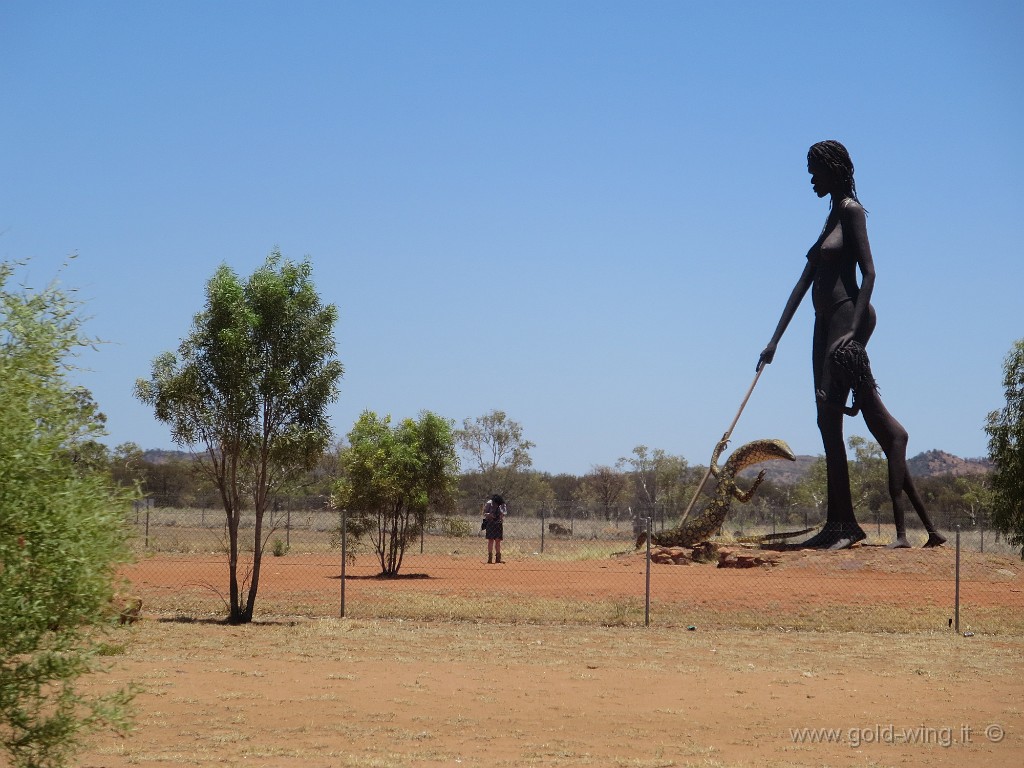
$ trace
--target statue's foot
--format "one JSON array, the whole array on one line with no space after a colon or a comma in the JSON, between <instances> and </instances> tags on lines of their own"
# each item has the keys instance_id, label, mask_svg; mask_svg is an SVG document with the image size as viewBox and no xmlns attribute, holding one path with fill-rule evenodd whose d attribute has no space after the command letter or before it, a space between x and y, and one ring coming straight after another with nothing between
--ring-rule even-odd
<instances>
[{"instance_id":1,"label":"statue's foot","mask_svg":"<svg viewBox=\"0 0 1024 768\"><path fill-rule=\"evenodd\" d=\"M928 540L923 546L925 548L930 548L942 546L948 540L938 532L930 532Z\"/></svg>"},{"instance_id":2,"label":"statue's foot","mask_svg":"<svg viewBox=\"0 0 1024 768\"><path fill-rule=\"evenodd\" d=\"M795 546L801 548L812 548L810 549L822 548L824 541L833 539L834 529L827 526L807 540Z\"/></svg>"},{"instance_id":3,"label":"statue's foot","mask_svg":"<svg viewBox=\"0 0 1024 768\"><path fill-rule=\"evenodd\" d=\"M845 549L850 547L866 538L866 533L855 523L851 526L827 526L814 536L798 546L802 548L823 549Z\"/></svg>"},{"instance_id":4,"label":"statue's foot","mask_svg":"<svg viewBox=\"0 0 1024 768\"><path fill-rule=\"evenodd\" d=\"M911 545L907 539L904 534L904 536L899 536L891 543L886 547L890 549L907 548L911 548Z\"/></svg>"},{"instance_id":5,"label":"statue's foot","mask_svg":"<svg viewBox=\"0 0 1024 768\"><path fill-rule=\"evenodd\" d=\"M855 532L848 532L842 533L840 537L833 544L828 547L829 550L840 550L850 548L855 544L866 539L866 534L858 525Z\"/></svg>"}]
</instances>

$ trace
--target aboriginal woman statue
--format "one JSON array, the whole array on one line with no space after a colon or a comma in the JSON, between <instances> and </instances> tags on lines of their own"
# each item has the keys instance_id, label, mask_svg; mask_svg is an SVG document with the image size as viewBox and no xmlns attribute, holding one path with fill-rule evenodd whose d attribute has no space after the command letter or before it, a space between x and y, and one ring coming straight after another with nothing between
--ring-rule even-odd
<instances>
[{"instance_id":1,"label":"aboriginal woman statue","mask_svg":"<svg viewBox=\"0 0 1024 768\"><path fill-rule=\"evenodd\" d=\"M931 523L906 467L907 432L884 406L871 373L866 348L877 321L870 300L875 281L875 272L866 227L866 212L857 198L853 162L843 144L830 140L812 145L806 159L813 189L820 198L831 196L830 212L820 235L807 254L806 264L786 304L774 334L759 358L757 369L772 362L779 342L809 288L815 313L812 347L813 382L817 408L817 422L822 437L827 471L827 518L823 529L801 546L837 549L848 548L866 537L853 512L843 425L844 416L862 413L867 427L887 456L889 488L896 526L895 547L907 547L902 496L904 490L929 533L928 546L938 546L946 540ZM852 392L852 406L846 406Z\"/></svg>"}]
</instances>

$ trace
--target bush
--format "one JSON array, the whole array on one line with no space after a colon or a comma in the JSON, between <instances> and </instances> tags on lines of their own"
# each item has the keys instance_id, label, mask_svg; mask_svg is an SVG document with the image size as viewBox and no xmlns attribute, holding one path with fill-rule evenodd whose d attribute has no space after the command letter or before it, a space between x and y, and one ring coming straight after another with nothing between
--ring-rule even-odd
<instances>
[{"instance_id":1,"label":"bush","mask_svg":"<svg viewBox=\"0 0 1024 768\"><path fill-rule=\"evenodd\" d=\"M447 537L464 538L472 536L476 532L476 528L463 517L445 517L440 520L440 526L442 535Z\"/></svg>"},{"instance_id":2,"label":"bush","mask_svg":"<svg viewBox=\"0 0 1024 768\"><path fill-rule=\"evenodd\" d=\"M108 697L88 697L75 686L81 676L96 671L106 643L104 630L112 631L117 612L112 608L117 566L128 558L125 525L131 502L104 471L79 460L90 441L102 434L103 419L87 391L69 385L65 358L87 342L80 337L75 304L52 286L39 293L10 293L6 287L12 268L0 263L0 403L0 575L0 744L18 768L51 768L67 765L85 732L106 725L125 727L129 692L122 690Z\"/></svg>"}]
</instances>

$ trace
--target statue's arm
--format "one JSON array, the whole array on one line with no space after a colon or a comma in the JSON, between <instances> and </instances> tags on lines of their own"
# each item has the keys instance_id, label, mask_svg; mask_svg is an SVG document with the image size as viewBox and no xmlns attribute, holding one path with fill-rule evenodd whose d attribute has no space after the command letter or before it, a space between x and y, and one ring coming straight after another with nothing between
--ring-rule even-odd
<instances>
[{"instance_id":1,"label":"statue's arm","mask_svg":"<svg viewBox=\"0 0 1024 768\"><path fill-rule=\"evenodd\" d=\"M760 370L764 365L769 364L773 361L777 346L801 302L813 282L816 264L809 253L807 262L785 306L779 322L769 343L760 355L756 370Z\"/></svg>"},{"instance_id":2,"label":"statue's arm","mask_svg":"<svg viewBox=\"0 0 1024 768\"><path fill-rule=\"evenodd\" d=\"M829 352L843 346L852 340L869 316L870 302L875 282L875 271L866 226L866 214L862 206L854 201L848 200L841 208L840 213L845 241L853 248L861 274L861 283L855 306L852 329L840 337Z\"/></svg>"}]
</instances>

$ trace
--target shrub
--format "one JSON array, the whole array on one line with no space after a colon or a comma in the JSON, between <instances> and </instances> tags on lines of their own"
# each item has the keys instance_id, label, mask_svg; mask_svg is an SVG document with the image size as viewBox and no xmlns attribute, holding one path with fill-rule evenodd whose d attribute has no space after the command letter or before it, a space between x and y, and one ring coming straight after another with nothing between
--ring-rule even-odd
<instances>
[{"instance_id":1,"label":"shrub","mask_svg":"<svg viewBox=\"0 0 1024 768\"><path fill-rule=\"evenodd\" d=\"M89 697L75 686L80 677L96 670L106 647L105 630L112 630L116 613L112 608L116 567L128 558L125 521L131 503L103 469L79 460L102 433L103 418L87 392L68 383L65 359L88 342L80 337L75 303L53 286L36 293L7 291L12 266L0 263L0 403L0 576L0 744L18 768L52 768L66 765L80 743L80 735L105 724L124 728L130 692L123 690L107 697Z\"/></svg>"}]
</instances>

